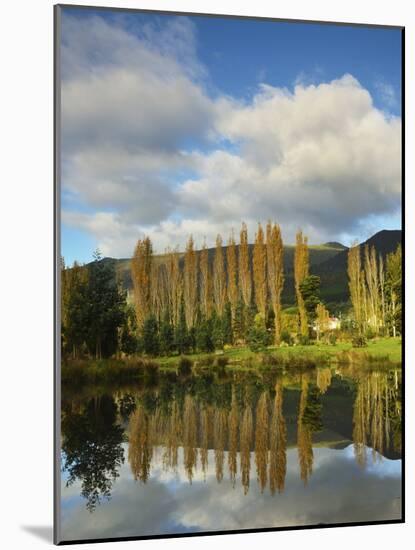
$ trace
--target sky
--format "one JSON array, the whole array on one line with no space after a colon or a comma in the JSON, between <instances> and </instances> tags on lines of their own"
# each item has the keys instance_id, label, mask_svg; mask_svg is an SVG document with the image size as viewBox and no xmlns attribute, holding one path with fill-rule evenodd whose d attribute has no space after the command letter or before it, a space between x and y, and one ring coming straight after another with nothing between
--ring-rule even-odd
<instances>
[{"instance_id":1,"label":"sky","mask_svg":"<svg viewBox=\"0 0 415 550\"><path fill-rule=\"evenodd\" d=\"M381 229L401 228L401 30L360 27L142 13L70 8L62 8L61 33L61 250L67 264L90 261L97 247L105 257L130 257L137 239L150 236L156 253L177 246L182 249L191 233L198 247L213 246L218 232L226 241L233 229L237 235L242 221L246 221L252 243L258 222L274 221L280 224L284 242L293 244L296 231L301 227L312 243L363 241Z\"/></svg>"}]
</instances>

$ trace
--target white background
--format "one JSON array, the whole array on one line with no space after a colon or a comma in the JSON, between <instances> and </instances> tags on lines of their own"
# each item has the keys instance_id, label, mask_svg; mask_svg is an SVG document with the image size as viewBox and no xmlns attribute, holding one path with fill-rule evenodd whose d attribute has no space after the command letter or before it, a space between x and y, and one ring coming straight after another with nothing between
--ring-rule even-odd
<instances>
[{"instance_id":1,"label":"white background","mask_svg":"<svg viewBox=\"0 0 415 550\"><path fill-rule=\"evenodd\" d=\"M0 138L1 142L0 181L0 343L0 402L1 406L0 463L1 546L8 549L22 549L50 545L52 520L53 420L52 414L53 256L52 238L53 232L53 138L53 75L52 71L53 19L52 0L9 0L2 3L0 14L0 91ZM320 530L119 543L125 548L164 549L226 547L230 550L261 545L263 550L284 546L326 549L361 548L373 545L378 549L407 548L411 539L415 540L414 497L412 492L414 477L413 459L414 455L413 426L415 397L414 364L412 348L415 275L412 255L414 202L414 114L415 80L414 47L415 19L411 11L412 2L401 0L364 1L296 0L276 3L265 0L143 0L139 1L101 0L96 4L159 9L369 23L404 25L406 29L407 56L406 67L407 86L406 131L407 168L406 183L407 225L406 229L407 297L407 391L406 416L408 428L406 447L407 457L407 524ZM95 4L78 0L78 4Z\"/></svg>"}]
</instances>

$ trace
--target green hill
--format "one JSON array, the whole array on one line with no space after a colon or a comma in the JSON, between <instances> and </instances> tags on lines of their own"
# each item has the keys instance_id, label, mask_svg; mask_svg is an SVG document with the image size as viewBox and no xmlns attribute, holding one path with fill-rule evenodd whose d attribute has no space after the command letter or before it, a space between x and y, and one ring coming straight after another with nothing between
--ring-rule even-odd
<instances>
[{"instance_id":1,"label":"green hill","mask_svg":"<svg viewBox=\"0 0 415 550\"><path fill-rule=\"evenodd\" d=\"M314 267L311 272L321 277L321 292L323 299L327 302L343 302L347 301L349 297L347 271L348 247L345 250ZM401 230L382 230L371 237L363 243L361 243L362 254L364 245L374 246L378 254L380 254L385 258L387 254L394 252L402 240L402 234Z\"/></svg>"}]
</instances>

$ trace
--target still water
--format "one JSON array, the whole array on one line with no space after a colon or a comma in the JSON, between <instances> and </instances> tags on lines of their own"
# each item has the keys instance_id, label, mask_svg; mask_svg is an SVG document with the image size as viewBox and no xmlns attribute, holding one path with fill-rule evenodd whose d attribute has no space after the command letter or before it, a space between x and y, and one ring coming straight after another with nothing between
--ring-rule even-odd
<instances>
[{"instance_id":1,"label":"still water","mask_svg":"<svg viewBox=\"0 0 415 550\"><path fill-rule=\"evenodd\" d=\"M64 390L62 414L61 534L63 540L70 540L227 530L387 520L400 520L401 513L401 370L369 370L361 368L344 370L327 368L306 371L270 372L201 371L188 376L178 376L174 373L146 374L141 382L131 387Z\"/></svg>"}]
</instances>

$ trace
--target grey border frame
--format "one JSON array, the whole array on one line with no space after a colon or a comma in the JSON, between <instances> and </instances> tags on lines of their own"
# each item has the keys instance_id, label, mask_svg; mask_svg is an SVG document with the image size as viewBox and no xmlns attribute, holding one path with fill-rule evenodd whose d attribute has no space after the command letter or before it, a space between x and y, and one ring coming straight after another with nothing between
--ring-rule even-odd
<instances>
[{"instance_id":1,"label":"grey border frame","mask_svg":"<svg viewBox=\"0 0 415 550\"><path fill-rule=\"evenodd\" d=\"M61 443L61 95L60 50L61 38L60 34L61 24L61 8L55 4L53 12L54 32L53 63L54 67L54 98L53 102L54 120L53 140L54 154L53 166L54 180L54 238L53 242L54 252L54 374L54 469L53 480L54 484L53 537L54 544L59 544L61 540Z\"/></svg>"},{"instance_id":2,"label":"grey border frame","mask_svg":"<svg viewBox=\"0 0 415 550\"><path fill-rule=\"evenodd\" d=\"M54 150L54 230L53 239L54 261L54 367L53 371L54 387L54 416L53 495L54 510L53 541L55 545L81 544L156 539L180 538L251 533L306 530L326 528L384 525L405 523L405 474L406 468L405 445L405 335L405 161L405 26L395 25L295 19L240 15L160 10L149 9L69 4L55 4L53 8L54 40L53 51L54 79L54 96L53 109L54 115L53 144ZM403 307L402 312L402 451L401 500L401 519L393 520L335 523L285 527L254 528L233 530L222 530L202 532L102 538L96 539L66 540L61 539L61 406L61 192L61 75L60 71L61 19L61 8L67 8L102 11L140 13L230 19L241 19L336 26L348 26L370 28L395 29L401 31L401 119L402 123L401 138L401 179L402 249L403 253L402 264L403 271L402 290Z\"/></svg>"}]
</instances>

